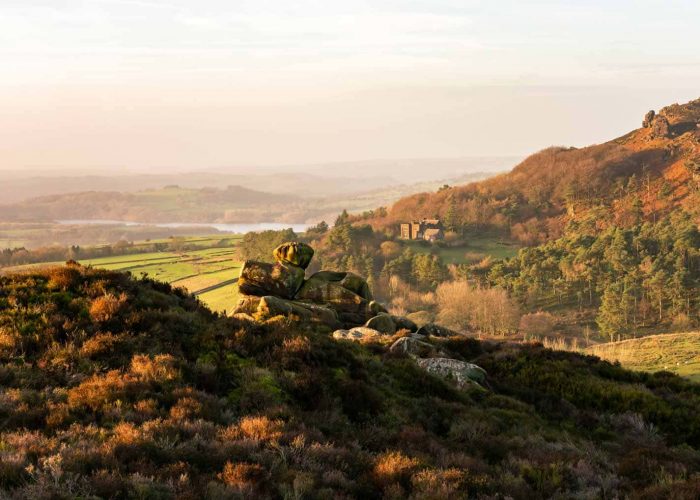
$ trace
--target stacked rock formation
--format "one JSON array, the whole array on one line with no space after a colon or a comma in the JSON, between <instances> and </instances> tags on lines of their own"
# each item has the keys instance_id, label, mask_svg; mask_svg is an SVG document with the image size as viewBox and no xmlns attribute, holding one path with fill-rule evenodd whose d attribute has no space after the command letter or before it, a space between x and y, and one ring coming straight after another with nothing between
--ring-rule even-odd
<instances>
[{"instance_id":1,"label":"stacked rock formation","mask_svg":"<svg viewBox=\"0 0 700 500\"><path fill-rule=\"evenodd\" d=\"M383 329L396 331L398 325L386 312L384 306L375 301L365 279L353 273L345 272L319 271L305 280L305 271L313 258L314 250L308 245L298 242L287 242L273 250L274 264L255 261L246 261L242 268L238 283L242 297L232 314L253 316L262 319L280 315L304 322L325 324L332 328L361 326L370 321L382 324ZM404 326L405 322L402 318L397 322Z\"/></svg>"},{"instance_id":2,"label":"stacked rock formation","mask_svg":"<svg viewBox=\"0 0 700 500\"><path fill-rule=\"evenodd\" d=\"M238 282L242 296L231 316L256 320L264 320L277 316L282 316L295 321L326 326L333 330L332 337L337 340L348 340L363 342L391 343L387 350L394 354L409 356L424 370L434 375L454 381L460 387L471 385L481 386L485 379L485 372L476 365L447 357L447 353L429 342L430 338L455 336L457 333L436 324L427 324L419 327L408 318L390 315L382 304L376 302L365 279L350 272L319 271L306 279L305 272L315 253L310 246L299 242L287 242L273 250L274 264L255 261L245 261ZM395 340L394 335L402 330L405 336Z\"/></svg>"}]
</instances>

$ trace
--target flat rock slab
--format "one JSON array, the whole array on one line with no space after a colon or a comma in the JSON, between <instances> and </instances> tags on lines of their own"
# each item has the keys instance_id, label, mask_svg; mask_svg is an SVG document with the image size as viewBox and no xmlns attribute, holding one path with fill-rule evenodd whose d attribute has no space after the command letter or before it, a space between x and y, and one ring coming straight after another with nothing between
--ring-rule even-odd
<instances>
[{"instance_id":1,"label":"flat rock slab","mask_svg":"<svg viewBox=\"0 0 700 500\"><path fill-rule=\"evenodd\" d=\"M396 354L402 354L414 357L428 357L437 355L438 351L433 345L413 337L402 337L394 342L389 348L389 352Z\"/></svg>"},{"instance_id":2,"label":"flat rock slab","mask_svg":"<svg viewBox=\"0 0 700 500\"><path fill-rule=\"evenodd\" d=\"M458 360L447 358L427 358L425 359L417 359L416 364L427 372L444 379L453 381L460 387L464 387L475 384L479 385L485 382L486 378L486 372L479 366L474 364Z\"/></svg>"},{"instance_id":3,"label":"flat rock slab","mask_svg":"<svg viewBox=\"0 0 700 500\"><path fill-rule=\"evenodd\" d=\"M332 337L337 340L350 340L360 342L366 342L377 341L387 336L378 331L367 327L358 327L348 330L337 330L333 332Z\"/></svg>"}]
</instances>

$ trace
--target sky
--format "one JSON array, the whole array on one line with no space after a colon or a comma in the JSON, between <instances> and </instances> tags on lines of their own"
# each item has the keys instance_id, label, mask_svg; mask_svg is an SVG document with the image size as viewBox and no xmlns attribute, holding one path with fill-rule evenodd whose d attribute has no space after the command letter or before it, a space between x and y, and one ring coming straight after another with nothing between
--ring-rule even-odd
<instances>
[{"instance_id":1,"label":"sky","mask_svg":"<svg viewBox=\"0 0 700 500\"><path fill-rule=\"evenodd\" d=\"M526 155L551 145L582 146L611 139L639 126L645 111L700 97L700 3L696 0L635 1L375 0L0 0L0 169L88 169L99 172L117 168L151 171L315 163L377 159Z\"/></svg>"}]
</instances>

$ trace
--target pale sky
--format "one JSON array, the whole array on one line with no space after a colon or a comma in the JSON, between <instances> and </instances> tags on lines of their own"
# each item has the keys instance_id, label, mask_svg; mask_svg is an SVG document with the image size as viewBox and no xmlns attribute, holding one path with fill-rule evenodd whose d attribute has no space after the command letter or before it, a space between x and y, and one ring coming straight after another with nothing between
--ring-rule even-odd
<instances>
[{"instance_id":1,"label":"pale sky","mask_svg":"<svg viewBox=\"0 0 700 500\"><path fill-rule=\"evenodd\" d=\"M700 97L700 3L696 0L519 1L439 0L293 0L0 0L0 169L33 168L80 168L179 169L377 159L523 155L553 144L581 146L610 139L638 126L646 110Z\"/></svg>"}]
</instances>

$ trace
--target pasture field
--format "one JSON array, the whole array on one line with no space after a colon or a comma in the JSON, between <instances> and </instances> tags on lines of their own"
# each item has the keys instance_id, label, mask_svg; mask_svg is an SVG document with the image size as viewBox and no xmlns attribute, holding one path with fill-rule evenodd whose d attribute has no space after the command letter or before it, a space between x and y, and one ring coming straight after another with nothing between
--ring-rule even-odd
<instances>
[{"instance_id":1,"label":"pasture field","mask_svg":"<svg viewBox=\"0 0 700 500\"><path fill-rule=\"evenodd\" d=\"M200 250L177 252L162 252L102 258L80 261L81 264L113 270L128 271L137 276L144 274L152 278L185 288L192 293L199 296L202 301L214 311L225 312L235 304L237 296L237 285L231 282L239 276L241 264L237 259L235 248L204 248Z\"/></svg>"},{"instance_id":2,"label":"pasture field","mask_svg":"<svg viewBox=\"0 0 700 500\"><path fill-rule=\"evenodd\" d=\"M519 247L511 243L502 241L498 238L486 237L467 237L467 244L456 247L441 247L432 245L428 245L418 242L406 242L404 243L417 253L429 253L439 255L446 264L475 264L487 257L498 259L510 258L517 254Z\"/></svg>"},{"instance_id":3,"label":"pasture field","mask_svg":"<svg viewBox=\"0 0 700 500\"><path fill-rule=\"evenodd\" d=\"M237 303L238 289L234 281L238 277L242 263L237 258L235 246L243 236L237 235L214 235L183 238L178 240L184 245L197 248L193 250L151 252L135 254L119 255L89 259L77 259L81 265L111 270L128 271L137 277L144 275L186 289L199 297L202 302L215 311L226 312ZM131 247L152 246L156 243L173 244L173 239L168 239L137 242ZM63 262L50 262L5 269L9 271L63 264ZM219 246L228 243L227 247Z\"/></svg>"},{"instance_id":4,"label":"pasture field","mask_svg":"<svg viewBox=\"0 0 700 500\"><path fill-rule=\"evenodd\" d=\"M592 346L584 350L584 354L591 354L609 361L619 361L624 367L635 370L654 372L664 370L686 377L696 382L700 382L700 332L662 334Z\"/></svg>"}]
</instances>

